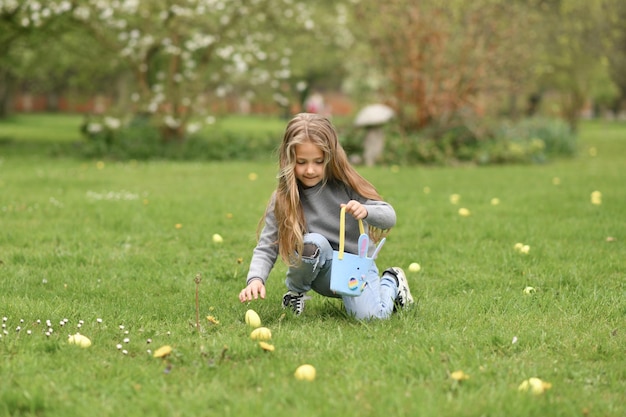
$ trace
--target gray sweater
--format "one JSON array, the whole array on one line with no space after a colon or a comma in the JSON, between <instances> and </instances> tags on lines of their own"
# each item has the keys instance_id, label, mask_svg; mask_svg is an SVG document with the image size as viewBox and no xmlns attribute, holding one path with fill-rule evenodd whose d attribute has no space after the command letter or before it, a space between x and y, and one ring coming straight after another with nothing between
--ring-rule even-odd
<instances>
[{"instance_id":1,"label":"gray sweater","mask_svg":"<svg viewBox=\"0 0 626 417\"><path fill-rule=\"evenodd\" d=\"M366 207L368 214L364 221L366 234L369 225L383 229L388 229L394 226L396 221L396 215L392 206L384 201L377 201L364 198L342 182L329 182L325 184L322 182L312 188L304 188L300 187L299 191L307 228L306 233L318 233L326 237L334 250L338 250L339 244L340 204L344 204L351 200L359 201ZM274 212L275 194L273 194L266 211L265 224L253 253L247 277L247 282L254 278L260 278L265 283L278 257L278 229ZM359 233L358 221L346 213L345 232L345 252L358 254L357 244ZM368 256L371 256L376 244L370 241Z\"/></svg>"}]
</instances>

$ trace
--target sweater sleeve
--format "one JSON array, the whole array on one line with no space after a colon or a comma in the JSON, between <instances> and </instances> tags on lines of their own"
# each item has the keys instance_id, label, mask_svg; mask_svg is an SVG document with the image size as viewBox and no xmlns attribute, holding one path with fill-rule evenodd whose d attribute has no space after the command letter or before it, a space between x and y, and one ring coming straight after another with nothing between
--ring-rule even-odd
<instances>
[{"instance_id":1,"label":"sweater sleeve","mask_svg":"<svg viewBox=\"0 0 626 417\"><path fill-rule=\"evenodd\" d=\"M363 204L368 211L368 215L364 220L367 224L380 229L385 230L392 228L396 223L396 214L394 208L387 202L379 200L373 200L364 198L348 187L344 185L346 191L351 199L357 200Z\"/></svg>"},{"instance_id":2,"label":"sweater sleeve","mask_svg":"<svg viewBox=\"0 0 626 417\"><path fill-rule=\"evenodd\" d=\"M265 214L265 224L260 234L256 247L254 248L247 276L246 285L253 279L259 278L265 283L278 257L278 229L274 213L275 199L275 195L272 195Z\"/></svg>"},{"instance_id":3,"label":"sweater sleeve","mask_svg":"<svg viewBox=\"0 0 626 417\"><path fill-rule=\"evenodd\" d=\"M392 206L388 203L381 201L368 200L362 204L367 208L368 214L364 221L370 225L378 228L384 230L392 228L396 223L396 213Z\"/></svg>"}]
</instances>

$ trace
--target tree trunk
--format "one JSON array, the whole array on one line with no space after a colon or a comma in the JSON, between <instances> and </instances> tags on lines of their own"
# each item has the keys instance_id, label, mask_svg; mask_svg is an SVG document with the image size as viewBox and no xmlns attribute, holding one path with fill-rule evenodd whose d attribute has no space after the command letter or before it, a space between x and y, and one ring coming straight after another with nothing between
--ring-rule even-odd
<instances>
[{"instance_id":1,"label":"tree trunk","mask_svg":"<svg viewBox=\"0 0 626 417\"><path fill-rule=\"evenodd\" d=\"M11 111L12 92L13 88L12 89L13 78L9 72L4 69L5 68L0 67L0 119L8 117Z\"/></svg>"}]
</instances>

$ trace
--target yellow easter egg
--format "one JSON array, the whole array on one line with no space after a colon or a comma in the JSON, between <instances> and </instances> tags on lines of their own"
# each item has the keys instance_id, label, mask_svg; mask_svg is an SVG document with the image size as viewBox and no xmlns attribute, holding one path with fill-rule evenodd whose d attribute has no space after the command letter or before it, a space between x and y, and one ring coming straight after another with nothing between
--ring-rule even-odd
<instances>
[{"instance_id":1,"label":"yellow easter egg","mask_svg":"<svg viewBox=\"0 0 626 417\"><path fill-rule=\"evenodd\" d=\"M458 214L461 216L465 217L470 216L471 213L470 213L469 209L465 208L461 208L458 210Z\"/></svg>"},{"instance_id":2,"label":"yellow easter egg","mask_svg":"<svg viewBox=\"0 0 626 417\"><path fill-rule=\"evenodd\" d=\"M269 352L273 352L275 349L276 348L272 345L268 343L264 342L260 341L262 342L259 342L259 346L265 351Z\"/></svg>"},{"instance_id":3,"label":"yellow easter egg","mask_svg":"<svg viewBox=\"0 0 626 417\"><path fill-rule=\"evenodd\" d=\"M304 365L299 366L296 370L294 374L295 378L299 380L313 381L315 379L316 375L316 370L312 365L308 364L304 364Z\"/></svg>"},{"instance_id":4,"label":"yellow easter egg","mask_svg":"<svg viewBox=\"0 0 626 417\"><path fill-rule=\"evenodd\" d=\"M163 358L169 355L172 351L172 347L168 345L164 345L158 349L154 352L153 357L158 358Z\"/></svg>"},{"instance_id":5,"label":"yellow easter egg","mask_svg":"<svg viewBox=\"0 0 626 417\"><path fill-rule=\"evenodd\" d=\"M409 265L409 268L408 268L410 272L419 272L421 269L421 267L419 263L414 262Z\"/></svg>"},{"instance_id":6,"label":"yellow easter egg","mask_svg":"<svg viewBox=\"0 0 626 417\"><path fill-rule=\"evenodd\" d=\"M74 334L76 335L70 335L68 338L68 343L77 345L83 348L86 348L91 346L91 340L85 336L82 335L78 333Z\"/></svg>"},{"instance_id":7,"label":"yellow easter egg","mask_svg":"<svg viewBox=\"0 0 626 417\"><path fill-rule=\"evenodd\" d=\"M250 309L246 311L245 316L245 320L246 324L254 328L257 328L261 326L261 320L259 316L254 310Z\"/></svg>"},{"instance_id":8,"label":"yellow easter egg","mask_svg":"<svg viewBox=\"0 0 626 417\"><path fill-rule=\"evenodd\" d=\"M253 340L264 341L272 339L271 338L271 330L265 327L260 327L258 328L257 328L251 332L250 337Z\"/></svg>"}]
</instances>

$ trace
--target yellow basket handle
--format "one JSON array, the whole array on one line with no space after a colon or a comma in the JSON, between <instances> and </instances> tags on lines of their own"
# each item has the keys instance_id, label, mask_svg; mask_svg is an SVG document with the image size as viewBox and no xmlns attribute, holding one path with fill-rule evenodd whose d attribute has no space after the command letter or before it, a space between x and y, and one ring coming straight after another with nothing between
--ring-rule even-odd
<instances>
[{"instance_id":1,"label":"yellow basket handle","mask_svg":"<svg viewBox=\"0 0 626 417\"><path fill-rule=\"evenodd\" d=\"M345 243L345 206L341 207L340 218L340 231L339 233L340 237L339 244L338 259L343 259ZM361 235L365 233L363 223L361 219L358 219L360 233Z\"/></svg>"}]
</instances>

